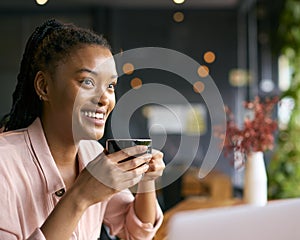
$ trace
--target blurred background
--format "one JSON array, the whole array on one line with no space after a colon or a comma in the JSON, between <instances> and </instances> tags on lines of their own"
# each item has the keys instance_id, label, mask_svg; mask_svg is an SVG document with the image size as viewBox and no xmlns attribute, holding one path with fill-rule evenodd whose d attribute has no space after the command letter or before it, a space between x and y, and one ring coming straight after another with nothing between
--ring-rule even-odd
<instances>
[{"instance_id":1,"label":"blurred background","mask_svg":"<svg viewBox=\"0 0 300 240\"><path fill-rule=\"evenodd\" d=\"M224 103L230 107L239 119L243 119L243 100L251 100L254 96L269 97L279 95L288 88L286 80L281 80L280 76L288 71L287 63L282 59L277 35L280 22L280 17L286 1L280 0L190 0L177 3L170 0L48 0L48 2L37 2L33 0L2 0L0 4L0 117L10 110L12 100L11 96L15 86L20 61L26 41L34 28L48 18L54 18L67 22L72 22L79 26L91 28L98 33L103 34L109 41L115 54L135 48L144 47L160 47L172 49L187 55L203 66L204 72L200 69L197 74L204 79L209 74L220 91ZM163 188L168 193L161 194L161 199L164 209L168 209L182 199L189 195L212 194L211 185L200 184L196 173L206 152L212 131L208 109L201 96L201 92L205 86L193 86L180 77L166 71L145 69L133 71L120 77L116 91L118 99L132 88L139 92L141 85L149 83L158 83L166 85L178 90L199 112L200 127L195 130L191 129L186 141L196 136L201 136L200 146L190 168L190 175L178 178L171 184ZM162 146L159 142L160 136L160 131L154 131L149 135L149 126L158 119L148 117L146 107L142 107L132 114L129 127L132 137L152 137L154 146L162 149L165 154L165 160L167 164L172 160L180 144L182 133L176 130L176 125L165 131L167 135L166 140ZM221 155L213 171L220 174L223 183L229 179L229 194L239 197L242 193L243 187L243 172L235 171L230 160ZM182 147L178 166L189 160L189 147ZM180 106L175 99L170 99L170 105L175 112L184 114L184 106ZM112 136L109 125L105 135L101 142ZM155 109L163 116L169 114L161 109ZM266 163L271 159L272 153L266 153ZM130 69L135 66L127 65Z\"/></svg>"}]
</instances>

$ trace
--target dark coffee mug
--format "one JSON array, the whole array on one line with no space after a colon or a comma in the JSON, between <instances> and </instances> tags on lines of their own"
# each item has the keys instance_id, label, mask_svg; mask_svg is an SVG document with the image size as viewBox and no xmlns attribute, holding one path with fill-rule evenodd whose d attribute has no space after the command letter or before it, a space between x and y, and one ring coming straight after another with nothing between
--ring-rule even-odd
<instances>
[{"instance_id":1,"label":"dark coffee mug","mask_svg":"<svg viewBox=\"0 0 300 240\"><path fill-rule=\"evenodd\" d=\"M111 153L122 150L123 149L131 147L138 145L144 145L148 146L148 148L145 153L142 154L148 153L151 153L152 151L152 140L150 139L108 139L106 142L106 151L107 149L108 153ZM140 155L137 155L129 157L122 161L119 162L122 162L127 161L135 157L142 155L141 153Z\"/></svg>"}]
</instances>

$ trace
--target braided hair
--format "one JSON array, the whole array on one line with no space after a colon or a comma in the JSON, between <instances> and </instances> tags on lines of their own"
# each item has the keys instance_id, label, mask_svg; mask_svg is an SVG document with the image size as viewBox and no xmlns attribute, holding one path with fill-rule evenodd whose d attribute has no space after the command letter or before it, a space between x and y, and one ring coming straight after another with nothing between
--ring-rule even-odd
<instances>
[{"instance_id":1,"label":"braided hair","mask_svg":"<svg viewBox=\"0 0 300 240\"><path fill-rule=\"evenodd\" d=\"M13 102L10 112L1 119L0 123L0 127L5 131L13 130L27 127L38 117L40 117L42 110L42 103L37 94L34 87L34 80L38 71L48 71L51 75L56 68L58 62L65 59L75 47L81 44L94 44L102 46L111 50L109 44L103 37L98 35L87 29L80 28L72 24L68 24L62 23L54 19L50 19L43 23L41 26L37 27L28 40L21 62L20 71L17 77L17 84L13 96Z\"/></svg>"}]
</instances>

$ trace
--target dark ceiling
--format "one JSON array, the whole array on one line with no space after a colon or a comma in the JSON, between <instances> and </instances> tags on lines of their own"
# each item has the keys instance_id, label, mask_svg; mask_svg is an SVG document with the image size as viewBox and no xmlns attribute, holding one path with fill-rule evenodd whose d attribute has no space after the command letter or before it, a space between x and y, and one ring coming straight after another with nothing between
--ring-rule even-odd
<instances>
[{"instance_id":1,"label":"dark ceiling","mask_svg":"<svg viewBox=\"0 0 300 240\"><path fill-rule=\"evenodd\" d=\"M92 5L121 7L148 8L174 8L178 7L191 8L229 8L236 7L241 0L187 0L182 4L176 4L171 0L49 0L45 6L52 7L83 6L87 6ZM2 0L0 3L0 8L13 8L17 9L24 8L32 8L37 6L34 0Z\"/></svg>"}]
</instances>

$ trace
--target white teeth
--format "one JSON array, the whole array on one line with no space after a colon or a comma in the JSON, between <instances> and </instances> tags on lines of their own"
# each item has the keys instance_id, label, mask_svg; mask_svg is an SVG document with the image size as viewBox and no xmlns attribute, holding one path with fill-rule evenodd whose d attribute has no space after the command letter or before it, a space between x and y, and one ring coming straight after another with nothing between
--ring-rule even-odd
<instances>
[{"instance_id":1,"label":"white teeth","mask_svg":"<svg viewBox=\"0 0 300 240\"><path fill-rule=\"evenodd\" d=\"M104 114L102 113L89 112L91 111L88 112L86 111L82 113L84 114L84 115L88 117L99 119L104 119Z\"/></svg>"},{"instance_id":2,"label":"white teeth","mask_svg":"<svg viewBox=\"0 0 300 240\"><path fill-rule=\"evenodd\" d=\"M104 114L102 113L97 113L96 112L95 117L99 119L103 119L104 118Z\"/></svg>"}]
</instances>

